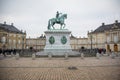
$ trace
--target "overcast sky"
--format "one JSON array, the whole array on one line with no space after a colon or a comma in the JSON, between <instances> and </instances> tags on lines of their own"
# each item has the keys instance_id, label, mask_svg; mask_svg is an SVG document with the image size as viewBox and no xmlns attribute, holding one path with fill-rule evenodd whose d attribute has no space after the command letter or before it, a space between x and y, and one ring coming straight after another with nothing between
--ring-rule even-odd
<instances>
[{"instance_id":1,"label":"overcast sky","mask_svg":"<svg viewBox=\"0 0 120 80\"><path fill-rule=\"evenodd\" d=\"M71 30L73 35L78 37L80 36L82 37L87 36L87 32L93 30L94 30L101 25L102 22L106 22L104 23L107 24L114 23L115 20L118 20L120 23L120 0L0 0L0 23L2 23L5 21L9 24L14 23L14 24L17 28L21 30L22 28L23 32L25 29L27 33L27 37L38 37L42 34L47 30L48 20L51 18L55 17L56 13L56 11L58 11L64 14L65 13L67 13L68 16L66 20L65 19L66 27L66 28L70 30L70 32Z\"/></svg>"}]
</instances>

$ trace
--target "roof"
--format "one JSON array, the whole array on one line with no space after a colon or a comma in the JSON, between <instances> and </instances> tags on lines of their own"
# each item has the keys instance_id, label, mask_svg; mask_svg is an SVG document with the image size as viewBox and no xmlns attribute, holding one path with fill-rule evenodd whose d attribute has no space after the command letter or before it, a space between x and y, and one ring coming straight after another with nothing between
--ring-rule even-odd
<instances>
[{"instance_id":1,"label":"roof","mask_svg":"<svg viewBox=\"0 0 120 80\"><path fill-rule=\"evenodd\" d=\"M76 37L71 34L70 38L76 38L74 39L78 38Z\"/></svg>"},{"instance_id":2,"label":"roof","mask_svg":"<svg viewBox=\"0 0 120 80\"><path fill-rule=\"evenodd\" d=\"M0 29L3 29L10 32L19 33L24 33L18 29L14 26L12 25L4 24L0 23Z\"/></svg>"},{"instance_id":3,"label":"roof","mask_svg":"<svg viewBox=\"0 0 120 80\"><path fill-rule=\"evenodd\" d=\"M102 25L92 32L93 33L97 33L106 31L114 29L118 28L116 29L120 29L120 23L114 23L112 24Z\"/></svg>"},{"instance_id":4,"label":"roof","mask_svg":"<svg viewBox=\"0 0 120 80\"><path fill-rule=\"evenodd\" d=\"M46 38L46 36L42 34L39 38Z\"/></svg>"}]
</instances>

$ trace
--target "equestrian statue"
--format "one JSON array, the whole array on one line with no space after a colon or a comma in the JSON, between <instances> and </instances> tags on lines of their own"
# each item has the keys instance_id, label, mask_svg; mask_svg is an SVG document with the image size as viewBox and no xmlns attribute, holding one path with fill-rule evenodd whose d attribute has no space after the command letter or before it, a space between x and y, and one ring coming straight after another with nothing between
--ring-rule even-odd
<instances>
[{"instance_id":1,"label":"equestrian statue","mask_svg":"<svg viewBox=\"0 0 120 80\"><path fill-rule=\"evenodd\" d=\"M48 21L48 30L51 30L52 28L55 29L54 24L60 24L61 26L60 29L64 29L66 24L64 22L65 19L67 19L67 14L63 14L58 12L58 10L56 14L56 18L51 18L51 19L49 19L49 21ZM51 27L53 27L51 28Z\"/></svg>"}]
</instances>

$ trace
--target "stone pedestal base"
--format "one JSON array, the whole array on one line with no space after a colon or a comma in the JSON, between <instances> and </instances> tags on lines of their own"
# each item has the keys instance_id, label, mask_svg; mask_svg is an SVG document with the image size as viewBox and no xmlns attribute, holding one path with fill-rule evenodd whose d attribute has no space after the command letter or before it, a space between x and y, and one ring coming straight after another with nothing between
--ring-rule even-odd
<instances>
[{"instance_id":1,"label":"stone pedestal base","mask_svg":"<svg viewBox=\"0 0 120 80\"><path fill-rule=\"evenodd\" d=\"M72 51L70 44L70 37L69 39L71 31L68 31L67 29L65 30L51 30L45 31L46 39L46 45L44 49L44 51L46 54L59 55L65 55L67 53L73 52ZM50 39L52 36L52 40L50 42ZM54 41L53 39L54 37Z\"/></svg>"},{"instance_id":2,"label":"stone pedestal base","mask_svg":"<svg viewBox=\"0 0 120 80\"><path fill-rule=\"evenodd\" d=\"M50 56L48 55L57 56L66 56L64 55L71 56L77 56L81 53L74 51L72 51L70 43L70 33L72 32L66 29L62 30L64 29L60 30L61 29L57 30L51 30L45 31L46 39L46 45L44 49L44 51L38 52L37 51L36 55L41 56Z\"/></svg>"}]
</instances>

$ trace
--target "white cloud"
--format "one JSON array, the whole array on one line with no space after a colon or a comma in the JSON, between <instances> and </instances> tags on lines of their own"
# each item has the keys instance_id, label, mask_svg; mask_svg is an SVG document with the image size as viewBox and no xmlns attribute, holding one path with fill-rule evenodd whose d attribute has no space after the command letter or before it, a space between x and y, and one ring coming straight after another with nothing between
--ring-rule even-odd
<instances>
[{"instance_id":1,"label":"white cloud","mask_svg":"<svg viewBox=\"0 0 120 80\"><path fill-rule=\"evenodd\" d=\"M67 13L68 14L68 18L66 21L66 28L70 29L74 35L79 36L86 36L88 30L95 29L99 26L100 26L102 22L108 23L112 23L113 21L117 19L120 20L120 9L119 11L120 4L119 6L120 1L116 0L13 0L9 1L7 0L3 0L2 3L4 3L0 6L2 7L0 11L1 11L0 18L0 22L6 21L9 23L15 23L15 27L16 26L20 29L26 30L28 35L31 35L31 37L38 37L39 34L43 34L45 30L47 30L47 23L50 18L55 17L56 13L57 10L63 13Z\"/></svg>"}]
</instances>

